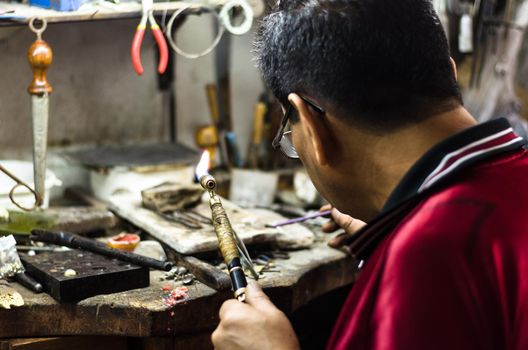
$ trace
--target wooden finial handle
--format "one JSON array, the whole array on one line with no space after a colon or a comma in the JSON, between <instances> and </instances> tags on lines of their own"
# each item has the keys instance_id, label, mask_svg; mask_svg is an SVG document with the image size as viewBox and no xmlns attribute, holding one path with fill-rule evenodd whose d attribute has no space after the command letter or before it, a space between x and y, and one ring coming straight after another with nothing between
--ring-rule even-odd
<instances>
[{"instance_id":1,"label":"wooden finial handle","mask_svg":"<svg viewBox=\"0 0 528 350\"><path fill-rule=\"evenodd\" d=\"M49 45L44 41L38 38L30 47L27 55L29 63L33 71L33 80L28 88L28 92L32 95L42 95L46 93L50 94L53 90L47 79L47 70L52 62L52 51Z\"/></svg>"}]
</instances>

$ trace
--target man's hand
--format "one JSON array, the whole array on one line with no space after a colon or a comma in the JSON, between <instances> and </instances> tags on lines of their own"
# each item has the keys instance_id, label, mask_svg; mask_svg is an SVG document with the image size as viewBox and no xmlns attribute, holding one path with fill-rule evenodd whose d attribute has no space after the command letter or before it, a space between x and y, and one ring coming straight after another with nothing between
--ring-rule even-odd
<instances>
[{"instance_id":1,"label":"man's hand","mask_svg":"<svg viewBox=\"0 0 528 350\"><path fill-rule=\"evenodd\" d=\"M242 303L232 299L225 302L220 309L220 323L212 335L212 341L216 350L257 349L261 350L268 349L272 350L291 349L299 349L298 341L291 325L287 318L280 310L275 307L256 282L250 282L246 290L246 303Z\"/></svg>"},{"instance_id":2,"label":"man's hand","mask_svg":"<svg viewBox=\"0 0 528 350\"><path fill-rule=\"evenodd\" d=\"M338 248L342 246L348 237L353 235L364 226L367 224L359 219L355 219L348 215L341 213L340 211L328 204L320 208L321 211L332 210L331 219L322 226L323 232L329 233L334 232L339 229L343 229L345 232L338 235L328 242L328 245L334 248Z\"/></svg>"}]
</instances>

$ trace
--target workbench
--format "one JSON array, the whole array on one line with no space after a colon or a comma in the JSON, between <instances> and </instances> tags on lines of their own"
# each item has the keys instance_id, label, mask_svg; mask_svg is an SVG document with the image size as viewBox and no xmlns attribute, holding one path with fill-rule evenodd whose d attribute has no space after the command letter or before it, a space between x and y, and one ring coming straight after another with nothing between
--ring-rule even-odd
<instances>
[{"instance_id":1,"label":"workbench","mask_svg":"<svg viewBox=\"0 0 528 350\"><path fill-rule=\"evenodd\" d=\"M59 336L114 336L107 339L117 339L114 337L141 337L143 346L134 348L158 348L169 349L186 348L193 349L210 348L210 335L217 325L219 308L224 301L232 297L231 291L218 292L198 282L188 287L189 300L172 308L167 307L162 298L164 285L177 286L182 283L162 280L163 271L150 271L150 287L113 294L96 296L71 304L60 304L46 294L35 294L14 282L12 286L24 297L25 305L10 310L0 309L0 338L44 337ZM309 249L290 252L290 258L274 260L278 271L264 273L260 281L265 291L276 305L288 315L319 296L352 283L357 271L353 259L344 252L328 247L320 237ZM145 341L145 339L158 339L155 343ZM111 349L116 350L121 347L116 345ZM100 338L92 337L93 341Z\"/></svg>"}]
</instances>

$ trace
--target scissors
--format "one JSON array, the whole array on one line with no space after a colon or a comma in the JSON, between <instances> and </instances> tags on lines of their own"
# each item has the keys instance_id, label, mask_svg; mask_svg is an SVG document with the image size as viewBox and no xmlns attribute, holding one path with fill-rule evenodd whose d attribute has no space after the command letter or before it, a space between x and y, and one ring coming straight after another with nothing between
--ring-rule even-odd
<instances>
[{"instance_id":1,"label":"scissors","mask_svg":"<svg viewBox=\"0 0 528 350\"><path fill-rule=\"evenodd\" d=\"M168 47L164 36L154 18L153 11L153 0L142 0L142 18L136 30L131 48L131 56L134 69L138 75L142 75L143 69L140 56L141 52L141 47L147 23L147 19L149 21L151 30L159 49L159 62L157 70L159 74L163 74L167 68L168 60Z\"/></svg>"},{"instance_id":2,"label":"scissors","mask_svg":"<svg viewBox=\"0 0 528 350\"><path fill-rule=\"evenodd\" d=\"M16 182L15 186L11 189L9 193L9 197L12 203L21 209L25 211L31 211L41 206L42 202L42 198L39 193L34 190L27 184L19 179L5 168L0 165L0 170L4 173L14 181ZM35 199L35 201L32 207L26 207L19 203L15 199L15 190L20 187L24 187L32 193Z\"/></svg>"}]
</instances>

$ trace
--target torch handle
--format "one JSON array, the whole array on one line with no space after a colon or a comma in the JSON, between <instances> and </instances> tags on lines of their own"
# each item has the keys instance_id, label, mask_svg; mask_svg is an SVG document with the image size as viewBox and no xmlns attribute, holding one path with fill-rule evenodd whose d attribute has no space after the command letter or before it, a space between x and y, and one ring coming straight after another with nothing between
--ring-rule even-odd
<instances>
[{"instance_id":1,"label":"torch handle","mask_svg":"<svg viewBox=\"0 0 528 350\"><path fill-rule=\"evenodd\" d=\"M233 230L226 212L221 203L219 198L215 195L210 200L210 205L212 212L212 218L219 245L220 250L226 264L230 263L234 258L239 258L239 254L233 234Z\"/></svg>"},{"instance_id":2,"label":"torch handle","mask_svg":"<svg viewBox=\"0 0 528 350\"><path fill-rule=\"evenodd\" d=\"M245 296L247 281L239 258L234 258L231 262L227 264L227 266L231 280L235 298L241 302L245 302Z\"/></svg>"},{"instance_id":3,"label":"torch handle","mask_svg":"<svg viewBox=\"0 0 528 350\"><path fill-rule=\"evenodd\" d=\"M212 218L219 245L220 250L229 271L230 276L235 298L241 302L245 302L245 294L247 283L246 277L243 270L238 250L233 232L234 232L226 212L221 203L220 199L214 194L210 199L210 205L212 212Z\"/></svg>"}]
</instances>

